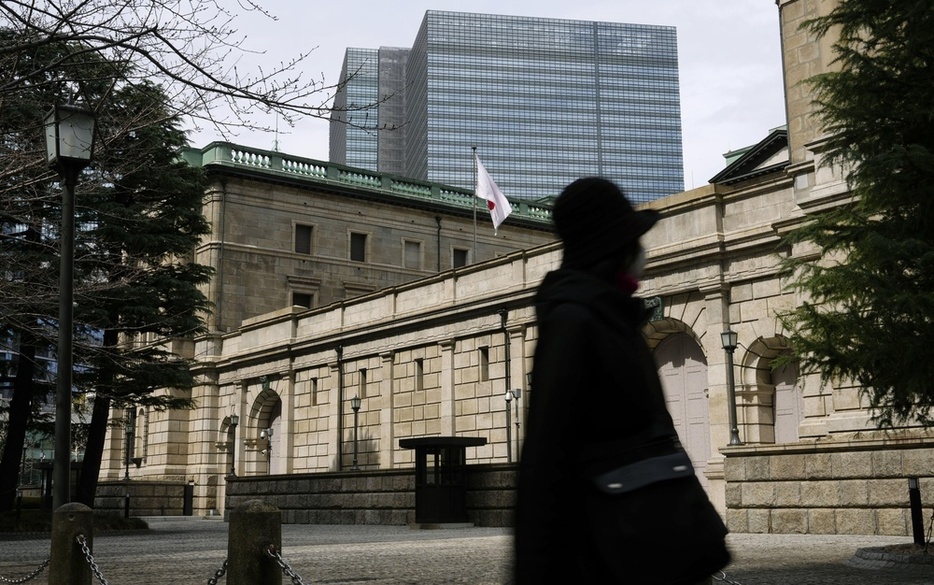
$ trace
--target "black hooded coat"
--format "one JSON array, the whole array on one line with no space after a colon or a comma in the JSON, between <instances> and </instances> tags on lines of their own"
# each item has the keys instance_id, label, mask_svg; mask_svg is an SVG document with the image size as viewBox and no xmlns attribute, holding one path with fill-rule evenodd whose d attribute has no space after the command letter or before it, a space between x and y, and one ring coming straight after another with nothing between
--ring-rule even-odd
<instances>
[{"instance_id":1,"label":"black hooded coat","mask_svg":"<svg viewBox=\"0 0 934 585\"><path fill-rule=\"evenodd\" d=\"M640 330L646 314L642 302L613 284L585 271L563 268L547 274L536 296L538 331L530 392L530 408L520 463L516 525L516 579L518 584L545 583L696 583L726 564L728 557L722 542L726 530L695 476L652 484L624 497L608 495L595 488L594 476L639 459L681 450L649 348ZM693 545L694 550L678 551L670 573L658 559L672 553L657 548L659 542L686 542L681 516L697 519L698 514L712 525L712 535L696 535L704 541L720 539L711 549Z\"/></svg>"}]
</instances>

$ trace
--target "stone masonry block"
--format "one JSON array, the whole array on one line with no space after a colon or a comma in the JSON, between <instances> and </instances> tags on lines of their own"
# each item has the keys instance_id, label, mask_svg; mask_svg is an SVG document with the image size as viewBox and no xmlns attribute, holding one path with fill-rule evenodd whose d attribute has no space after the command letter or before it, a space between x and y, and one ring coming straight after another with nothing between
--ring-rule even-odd
<instances>
[{"instance_id":1,"label":"stone masonry block","mask_svg":"<svg viewBox=\"0 0 934 585\"><path fill-rule=\"evenodd\" d=\"M775 484L771 482L750 482L742 485L742 500L745 506L752 508L762 508L773 507L775 500Z\"/></svg>"},{"instance_id":2,"label":"stone masonry block","mask_svg":"<svg viewBox=\"0 0 934 585\"><path fill-rule=\"evenodd\" d=\"M827 479L832 477L831 462L831 454L827 453L814 453L805 455L805 471L807 479Z\"/></svg>"},{"instance_id":3,"label":"stone masonry block","mask_svg":"<svg viewBox=\"0 0 934 585\"><path fill-rule=\"evenodd\" d=\"M903 475L902 467L903 463L902 450L881 450L873 452L871 457L872 465L872 476L876 478L899 477Z\"/></svg>"},{"instance_id":4,"label":"stone masonry block","mask_svg":"<svg viewBox=\"0 0 934 585\"><path fill-rule=\"evenodd\" d=\"M725 502L727 508L739 508L743 506L742 489L741 484L735 483L727 483L725 489Z\"/></svg>"},{"instance_id":5,"label":"stone masonry block","mask_svg":"<svg viewBox=\"0 0 934 585\"><path fill-rule=\"evenodd\" d=\"M872 534L876 531L874 512L867 508L843 508L835 511L837 527L837 534Z\"/></svg>"},{"instance_id":6,"label":"stone masonry block","mask_svg":"<svg viewBox=\"0 0 934 585\"><path fill-rule=\"evenodd\" d=\"M837 488L840 505L846 507L858 507L867 506L869 501L868 488L868 481L860 479L855 480L844 480L837 482Z\"/></svg>"},{"instance_id":7,"label":"stone masonry block","mask_svg":"<svg viewBox=\"0 0 934 585\"><path fill-rule=\"evenodd\" d=\"M921 448L917 449L909 449L903 451L903 469L904 477L930 477L932 474L932 461L934 461L934 448Z\"/></svg>"},{"instance_id":8,"label":"stone masonry block","mask_svg":"<svg viewBox=\"0 0 934 585\"><path fill-rule=\"evenodd\" d=\"M745 479L748 481L762 481L770 479L770 457L766 456L754 456L745 459Z\"/></svg>"},{"instance_id":9,"label":"stone masonry block","mask_svg":"<svg viewBox=\"0 0 934 585\"><path fill-rule=\"evenodd\" d=\"M758 299L770 297L779 295L781 291L779 281L771 278L752 283L754 298Z\"/></svg>"},{"instance_id":10,"label":"stone masonry block","mask_svg":"<svg viewBox=\"0 0 934 585\"><path fill-rule=\"evenodd\" d=\"M747 301L753 299L753 289L751 284L744 284L740 285L734 286L730 288L730 296L733 303L737 303Z\"/></svg>"},{"instance_id":11,"label":"stone masonry block","mask_svg":"<svg viewBox=\"0 0 934 585\"><path fill-rule=\"evenodd\" d=\"M772 511L771 518L771 529L773 533L790 534L805 534L808 530L808 522L807 511L803 509L777 509Z\"/></svg>"},{"instance_id":12,"label":"stone masonry block","mask_svg":"<svg viewBox=\"0 0 934 585\"><path fill-rule=\"evenodd\" d=\"M788 480L803 479L807 477L806 470L805 458L798 455L778 455L772 457L770 463L770 477L775 480Z\"/></svg>"},{"instance_id":13,"label":"stone masonry block","mask_svg":"<svg viewBox=\"0 0 934 585\"><path fill-rule=\"evenodd\" d=\"M870 534L874 532L875 528L873 511L867 508L851 508L847 509L837 509L835 512L835 520L838 534Z\"/></svg>"},{"instance_id":14,"label":"stone masonry block","mask_svg":"<svg viewBox=\"0 0 934 585\"><path fill-rule=\"evenodd\" d=\"M871 452L865 451L858 452L840 452L831 454L831 470L835 478L845 478L866 477L870 475L872 461Z\"/></svg>"},{"instance_id":15,"label":"stone masonry block","mask_svg":"<svg viewBox=\"0 0 934 585\"><path fill-rule=\"evenodd\" d=\"M808 532L811 534L836 534L835 519L835 514L833 510L829 509L810 509L808 512Z\"/></svg>"},{"instance_id":16,"label":"stone masonry block","mask_svg":"<svg viewBox=\"0 0 934 585\"><path fill-rule=\"evenodd\" d=\"M727 508L725 521L729 531L735 533L744 533L749 532L747 516L747 510L743 509L731 509Z\"/></svg>"},{"instance_id":17,"label":"stone masonry block","mask_svg":"<svg viewBox=\"0 0 934 585\"><path fill-rule=\"evenodd\" d=\"M801 486L801 505L808 507L835 507L839 505L839 494L833 482L821 481L806 481Z\"/></svg>"},{"instance_id":18,"label":"stone masonry block","mask_svg":"<svg viewBox=\"0 0 934 585\"><path fill-rule=\"evenodd\" d=\"M911 528L910 513L908 509L878 509L874 511L878 533L882 535L905 536L912 534Z\"/></svg>"},{"instance_id":19,"label":"stone masonry block","mask_svg":"<svg viewBox=\"0 0 934 585\"><path fill-rule=\"evenodd\" d=\"M774 492L775 495L774 504L779 507L799 507L801 504L801 484L797 481L785 481L781 482L776 482Z\"/></svg>"},{"instance_id":20,"label":"stone masonry block","mask_svg":"<svg viewBox=\"0 0 934 585\"><path fill-rule=\"evenodd\" d=\"M868 482L868 502L871 506L878 507L884 506L907 507L909 502L908 481L902 477L898 479L878 479Z\"/></svg>"},{"instance_id":21,"label":"stone masonry block","mask_svg":"<svg viewBox=\"0 0 934 585\"><path fill-rule=\"evenodd\" d=\"M747 511L747 524L748 532L753 533L767 533L771 532L770 528L771 524L770 518L771 512L766 509L751 509Z\"/></svg>"},{"instance_id":22,"label":"stone masonry block","mask_svg":"<svg viewBox=\"0 0 934 585\"><path fill-rule=\"evenodd\" d=\"M727 457L724 461L724 477L727 482L737 482L745 479L745 466L742 459L733 457Z\"/></svg>"}]
</instances>

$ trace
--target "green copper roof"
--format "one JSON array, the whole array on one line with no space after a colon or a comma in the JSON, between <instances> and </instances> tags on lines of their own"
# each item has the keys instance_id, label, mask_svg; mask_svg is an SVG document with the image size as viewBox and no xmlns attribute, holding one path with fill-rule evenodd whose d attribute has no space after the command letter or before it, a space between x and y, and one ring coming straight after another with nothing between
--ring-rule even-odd
<instances>
[{"instance_id":1,"label":"green copper roof","mask_svg":"<svg viewBox=\"0 0 934 585\"><path fill-rule=\"evenodd\" d=\"M252 148L225 142L213 142L201 149L192 148L181 151L182 158L191 165L208 169L219 167L258 178L267 177L271 180L284 180L293 184L340 187L365 192L402 203L433 205L467 211L473 210L477 204L473 192L449 186L406 178L295 156L280 152ZM509 199L513 209L510 219L551 225L551 204L544 202Z\"/></svg>"}]
</instances>

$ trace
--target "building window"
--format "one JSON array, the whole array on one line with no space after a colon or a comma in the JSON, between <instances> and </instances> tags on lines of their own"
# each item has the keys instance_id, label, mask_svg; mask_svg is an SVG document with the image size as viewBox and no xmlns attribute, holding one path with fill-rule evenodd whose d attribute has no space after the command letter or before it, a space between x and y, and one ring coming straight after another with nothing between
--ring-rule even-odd
<instances>
[{"instance_id":1,"label":"building window","mask_svg":"<svg viewBox=\"0 0 934 585\"><path fill-rule=\"evenodd\" d=\"M452 256L452 268L459 268L468 265L468 250L466 249L454 248Z\"/></svg>"},{"instance_id":2,"label":"building window","mask_svg":"<svg viewBox=\"0 0 934 585\"><path fill-rule=\"evenodd\" d=\"M367 398L367 369L362 367L359 371L359 392L358 394L360 398Z\"/></svg>"},{"instance_id":3,"label":"building window","mask_svg":"<svg viewBox=\"0 0 934 585\"><path fill-rule=\"evenodd\" d=\"M296 224L294 232L294 252L302 254L311 254L312 246L312 226L308 225Z\"/></svg>"},{"instance_id":4,"label":"building window","mask_svg":"<svg viewBox=\"0 0 934 585\"><path fill-rule=\"evenodd\" d=\"M479 381L484 382L489 381L489 348L484 346L479 348Z\"/></svg>"},{"instance_id":5,"label":"building window","mask_svg":"<svg viewBox=\"0 0 934 585\"><path fill-rule=\"evenodd\" d=\"M366 242L367 238L366 234L360 233L350 233L350 257L351 261L366 262Z\"/></svg>"},{"instance_id":6,"label":"building window","mask_svg":"<svg viewBox=\"0 0 934 585\"><path fill-rule=\"evenodd\" d=\"M412 269L421 269L421 243L416 241L404 240L404 253L403 264L405 268Z\"/></svg>"},{"instance_id":7,"label":"building window","mask_svg":"<svg viewBox=\"0 0 934 585\"><path fill-rule=\"evenodd\" d=\"M313 301L313 295L309 293L293 292L292 295L292 306L298 306L306 308L311 308Z\"/></svg>"},{"instance_id":8,"label":"building window","mask_svg":"<svg viewBox=\"0 0 934 585\"><path fill-rule=\"evenodd\" d=\"M309 390L311 402L312 406L318 406L318 378L314 377L309 380Z\"/></svg>"},{"instance_id":9,"label":"building window","mask_svg":"<svg viewBox=\"0 0 934 585\"><path fill-rule=\"evenodd\" d=\"M414 374L415 378L415 391L422 391L424 388L424 359L416 359L414 363L415 365L415 370Z\"/></svg>"}]
</instances>

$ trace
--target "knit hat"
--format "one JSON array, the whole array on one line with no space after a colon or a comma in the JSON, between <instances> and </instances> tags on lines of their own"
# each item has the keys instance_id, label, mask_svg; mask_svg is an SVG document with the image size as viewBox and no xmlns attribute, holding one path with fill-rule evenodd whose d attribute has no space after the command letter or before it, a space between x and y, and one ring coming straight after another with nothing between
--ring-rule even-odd
<instances>
[{"instance_id":1,"label":"knit hat","mask_svg":"<svg viewBox=\"0 0 934 585\"><path fill-rule=\"evenodd\" d=\"M659 212L652 210L636 211L618 187L611 181L596 176L576 180L565 188L556 200L553 210L553 219L557 233L563 241L564 249L563 266L580 268L590 266L619 252L647 232L660 218Z\"/></svg>"}]
</instances>

